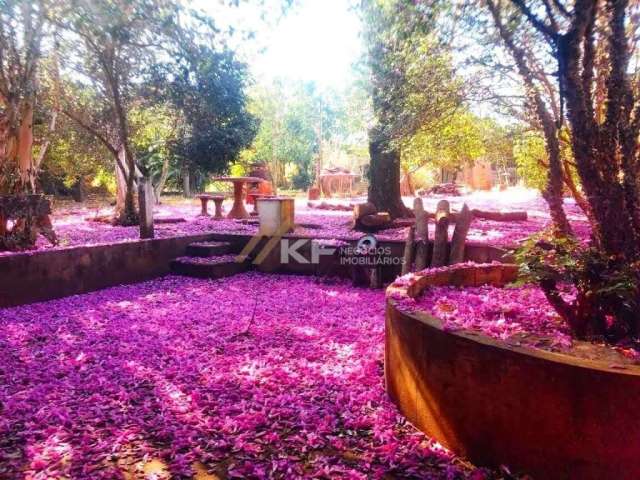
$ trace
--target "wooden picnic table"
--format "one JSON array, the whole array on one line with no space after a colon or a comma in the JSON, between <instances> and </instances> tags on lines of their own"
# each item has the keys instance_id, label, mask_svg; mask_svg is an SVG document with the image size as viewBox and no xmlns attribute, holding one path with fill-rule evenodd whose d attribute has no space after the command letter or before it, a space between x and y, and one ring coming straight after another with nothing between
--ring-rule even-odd
<instances>
[{"instance_id":1,"label":"wooden picnic table","mask_svg":"<svg viewBox=\"0 0 640 480\"><path fill-rule=\"evenodd\" d=\"M241 219L245 219L250 217L244 205L244 195L245 185L248 183L258 183L264 181L264 179L256 177L235 177L223 176L213 178L214 181L225 181L233 183L234 191L234 200L232 208L227 216L228 218Z\"/></svg>"}]
</instances>

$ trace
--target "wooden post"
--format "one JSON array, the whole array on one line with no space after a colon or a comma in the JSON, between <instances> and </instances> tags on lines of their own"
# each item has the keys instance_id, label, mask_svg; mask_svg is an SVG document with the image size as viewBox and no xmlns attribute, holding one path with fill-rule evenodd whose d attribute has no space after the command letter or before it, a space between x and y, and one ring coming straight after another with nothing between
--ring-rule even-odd
<instances>
[{"instance_id":1,"label":"wooden post","mask_svg":"<svg viewBox=\"0 0 640 480\"><path fill-rule=\"evenodd\" d=\"M413 259L414 247L415 231L415 227L411 226L407 230L406 240L404 249L403 262L402 267L401 274L404 275L410 272L412 267Z\"/></svg>"},{"instance_id":2,"label":"wooden post","mask_svg":"<svg viewBox=\"0 0 640 480\"><path fill-rule=\"evenodd\" d=\"M383 287L382 270L381 266L376 266L371 268L369 272L369 287L373 289L379 289Z\"/></svg>"},{"instance_id":3,"label":"wooden post","mask_svg":"<svg viewBox=\"0 0 640 480\"><path fill-rule=\"evenodd\" d=\"M414 213L416 220L416 238L417 242L415 260L415 270L420 271L424 269L428 266L428 248L429 244L428 227L428 216L424 209L422 199L418 197L414 201Z\"/></svg>"},{"instance_id":4,"label":"wooden post","mask_svg":"<svg viewBox=\"0 0 640 480\"><path fill-rule=\"evenodd\" d=\"M458 216L452 238L449 264L460 263L464 261L465 245L467 235L473 215L468 207L465 203Z\"/></svg>"},{"instance_id":5,"label":"wooden post","mask_svg":"<svg viewBox=\"0 0 640 480\"><path fill-rule=\"evenodd\" d=\"M440 267L446 265L448 254L447 250L448 246L448 238L449 216L450 209L448 200L442 200L437 204L436 215L436 219L433 254L432 258L431 267Z\"/></svg>"},{"instance_id":6,"label":"wooden post","mask_svg":"<svg viewBox=\"0 0 640 480\"><path fill-rule=\"evenodd\" d=\"M150 179L146 178L142 178L138 183L138 188L140 223L140 238L143 239L154 238L154 223L153 218L154 196L153 188Z\"/></svg>"}]
</instances>

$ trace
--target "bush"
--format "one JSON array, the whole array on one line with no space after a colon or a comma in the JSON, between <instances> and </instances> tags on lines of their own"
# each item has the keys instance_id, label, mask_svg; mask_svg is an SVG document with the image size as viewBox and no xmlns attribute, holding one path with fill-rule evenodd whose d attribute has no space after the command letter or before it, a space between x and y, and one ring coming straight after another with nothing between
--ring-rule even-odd
<instances>
[{"instance_id":1,"label":"bush","mask_svg":"<svg viewBox=\"0 0 640 480\"><path fill-rule=\"evenodd\" d=\"M634 312L638 311L640 288L640 265L627 263L618 258L605 255L602 251L583 244L570 237L556 237L550 232L544 232L529 239L516 253L516 259L520 266L521 279L539 284L549 302L566 322L575 336L584 339L603 339L613 342L629 336L637 336L639 321Z\"/></svg>"}]
</instances>

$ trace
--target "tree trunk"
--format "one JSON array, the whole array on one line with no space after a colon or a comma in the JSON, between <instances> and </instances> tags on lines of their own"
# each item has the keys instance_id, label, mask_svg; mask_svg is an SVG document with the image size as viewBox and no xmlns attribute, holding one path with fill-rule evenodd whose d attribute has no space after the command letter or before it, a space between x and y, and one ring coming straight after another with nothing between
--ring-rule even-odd
<instances>
[{"instance_id":1,"label":"tree trunk","mask_svg":"<svg viewBox=\"0 0 640 480\"><path fill-rule=\"evenodd\" d=\"M424 209L422 199L418 197L414 199L414 209L416 237L417 242L415 256L415 267L416 271L420 271L424 269L428 266L428 253L429 245L428 222L428 214Z\"/></svg>"},{"instance_id":2,"label":"tree trunk","mask_svg":"<svg viewBox=\"0 0 640 480\"><path fill-rule=\"evenodd\" d=\"M86 194L84 184L84 176L79 176L76 181L72 189L72 196L74 200L79 203L83 203L86 199Z\"/></svg>"},{"instance_id":3,"label":"tree trunk","mask_svg":"<svg viewBox=\"0 0 640 480\"><path fill-rule=\"evenodd\" d=\"M129 180L132 175L130 171L129 163L125 161L126 155L124 147L120 147L118 151L118 161L115 166L116 172L116 204L114 222L120 225L133 225L137 224L137 213L135 203L135 187L129 187ZM133 175L136 175L134 170Z\"/></svg>"},{"instance_id":4,"label":"tree trunk","mask_svg":"<svg viewBox=\"0 0 640 480\"><path fill-rule=\"evenodd\" d=\"M190 182L190 174L189 170L187 166L183 166L182 169L183 191L183 193L184 197L189 198L192 196Z\"/></svg>"},{"instance_id":5,"label":"tree trunk","mask_svg":"<svg viewBox=\"0 0 640 480\"><path fill-rule=\"evenodd\" d=\"M31 180L35 175L33 169L33 155L32 151L33 143L33 114L34 108L33 101L26 100L21 108L20 123L18 141L18 164L20 179L20 189L25 192L29 191L33 182Z\"/></svg>"},{"instance_id":6,"label":"tree trunk","mask_svg":"<svg viewBox=\"0 0 640 480\"><path fill-rule=\"evenodd\" d=\"M124 166L123 158L123 151L119 149L118 155L120 163L116 163L115 166L116 192L116 198L115 213L116 217L120 215L120 213L124 211L125 207L126 187L126 181L125 174L122 170L121 165Z\"/></svg>"},{"instance_id":7,"label":"tree trunk","mask_svg":"<svg viewBox=\"0 0 640 480\"><path fill-rule=\"evenodd\" d=\"M368 193L368 201L374 204L379 212L388 212L392 218L406 217L410 216L409 210L404 204L401 197L400 186L400 152L394 149L390 150L388 142L381 139L377 136L375 132L369 132L370 169L370 183Z\"/></svg>"},{"instance_id":8,"label":"tree trunk","mask_svg":"<svg viewBox=\"0 0 640 480\"><path fill-rule=\"evenodd\" d=\"M404 275L411 271L414 256L415 244L415 226L409 226L407 231L404 250L403 255L403 261L402 265L401 274Z\"/></svg>"},{"instance_id":9,"label":"tree trunk","mask_svg":"<svg viewBox=\"0 0 640 480\"><path fill-rule=\"evenodd\" d=\"M464 261L466 239L471 222L473 218L473 215L471 211L465 203L458 216L452 237L449 258L449 264L453 264L460 263Z\"/></svg>"},{"instance_id":10,"label":"tree trunk","mask_svg":"<svg viewBox=\"0 0 640 480\"><path fill-rule=\"evenodd\" d=\"M165 185L169 175L169 161L168 157L164 157L163 163L160 177L157 184L154 189L154 194L155 202L158 206L160 203L160 198Z\"/></svg>"}]
</instances>

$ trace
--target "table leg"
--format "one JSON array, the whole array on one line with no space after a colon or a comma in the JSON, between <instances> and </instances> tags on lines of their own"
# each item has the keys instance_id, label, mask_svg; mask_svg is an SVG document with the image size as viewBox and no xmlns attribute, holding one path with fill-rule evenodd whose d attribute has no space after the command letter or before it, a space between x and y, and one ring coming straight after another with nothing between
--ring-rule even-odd
<instances>
[{"instance_id":1,"label":"table leg","mask_svg":"<svg viewBox=\"0 0 640 480\"><path fill-rule=\"evenodd\" d=\"M244 192L244 186L245 182L235 181L237 182L233 182L234 188L234 202L231 210L228 215L228 218L241 219L249 218L249 214L246 210L244 206L243 200Z\"/></svg>"}]
</instances>

